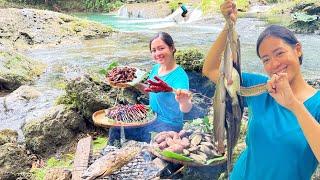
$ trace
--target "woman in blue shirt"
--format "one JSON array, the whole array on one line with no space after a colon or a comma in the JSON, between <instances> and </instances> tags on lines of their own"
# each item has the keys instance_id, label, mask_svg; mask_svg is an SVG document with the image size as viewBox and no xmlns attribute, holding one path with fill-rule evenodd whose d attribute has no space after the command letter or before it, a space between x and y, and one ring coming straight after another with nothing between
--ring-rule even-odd
<instances>
[{"instance_id":1,"label":"woman in blue shirt","mask_svg":"<svg viewBox=\"0 0 320 180\"><path fill-rule=\"evenodd\" d=\"M257 42L256 51L263 64L264 69L268 76L250 73L242 73L243 81L241 85L247 87L267 82L268 92L258 96L245 98L249 111L248 131L246 141L247 146L240 156L235 165L231 175L231 179L242 179L246 180L265 179L277 179L281 180L286 179L310 179L318 164L320 157L320 145L319 141L320 133L320 92L315 89L306 83L301 72L300 66L302 63L302 45L296 38L293 33L284 27L276 25L271 25L264 30L260 35ZM220 57L224 50L226 42L227 32L227 25L220 34L213 45L210 49L203 66L203 73L216 83L219 76ZM231 0L227 0L221 6L221 11L225 18L229 18L236 23L237 13L236 6Z\"/></svg>"},{"instance_id":2,"label":"woman in blue shirt","mask_svg":"<svg viewBox=\"0 0 320 180\"><path fill-rule=\"evenodd\" d=\"M189 80L187 75L181 66L177 65L173 55L176 51L172 37L167 32L159 32L150 40L149 45L150 51L153 59L156 63L153 67L148 78L150 80L155 81L154 77L156 76L173 88L176 89L176 93L170 92L152 92L152 89L148 89L151 93L144 90L149 87L146 84L140 83L136 86L139 90L145 93L149 93L149 104L153 112L155 112L157 116L155 122L141 128L129 128L125 130L125 134L126 138L140 141L149 142L151 139L151 132L172 131L180 131L183 126L183 113L189 112L192 107L191 98L191 94L189 91ZM113 134L111 139L113 142L115 134Z\"/></svg>"},{"instance_id":3,"label":"woman in blue shirt","mask_svg":"<svg viewBox=\"0 0 320 180\"><path fill-rule=\"evenodd\" d=\"M143 135L145 140L150 141L150 132L173 131L180 131L183 126L183 113L189 112L192 108L191 97L191 93L187 90L189 90L189 81L188 77L186 73L181 66L177 65L174 56L174 54L176 51L172 37L168 33L164 32L159 32L150 40L149 44L149 48L153 59L157 64L153 66L148 79L153 80L155 76L159 77L163 81L173 88L178 90L176 93L168 92L149 92L149 104L152 110L157 114L157 118L155 122L151 124L144 128ZM144 84L140 84L140 89L145 89L146 86Z\"/></svg>"}]
</instances>

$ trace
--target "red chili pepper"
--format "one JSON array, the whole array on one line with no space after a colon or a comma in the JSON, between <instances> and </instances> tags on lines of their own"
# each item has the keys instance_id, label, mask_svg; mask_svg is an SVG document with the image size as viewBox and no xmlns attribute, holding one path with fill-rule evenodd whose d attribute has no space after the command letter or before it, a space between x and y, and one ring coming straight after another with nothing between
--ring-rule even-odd
<instances>
[{"instance_id":1,"label":"red chili pepper","mask_svg":"<svg viewBox=\"0 0 320 180\"><path fill-rule=\"evenodd\" d=\"M148 84L149 82L149 87L144 89L147 92L172 92L173 90L174 89L169 86L169 85L159 78L160 77L155 76L154 79L157 81L147 80Z\"/></svg>"}]
</instances>

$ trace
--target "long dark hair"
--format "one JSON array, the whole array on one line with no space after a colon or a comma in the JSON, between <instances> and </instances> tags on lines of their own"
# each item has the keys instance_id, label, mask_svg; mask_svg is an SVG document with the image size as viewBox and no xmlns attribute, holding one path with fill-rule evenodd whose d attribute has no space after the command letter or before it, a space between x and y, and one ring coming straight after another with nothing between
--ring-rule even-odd
<instances>
[{"instance_id":1,"label":"long dark hair","mask_svg":"<svg viewBox=\"0 0 320 180\"><path fill-rule=\"evenodd\" d=\"M257 41L256 48L256 52L258 56L259 57L260 57L259 50L260 45L263 40L267 37L271 37L270 36L279 38L283 40L285 42L292 47L295 47L296 44L299 43L293 32L292 32L288 29L282 26L276 25L271 25L265 29L260 35ZM302 54L299 58L299 63L302 64L303 57Z\"/></svg>"},{"instance_id":2,"label":"long dark hair","mask_svg":"<svg viewBox=\"0 0 320 180\"><path fill-rule=\"evenodd\" d=\"M153 41L154 40L158 38L159 38L165 42L165 44L172 48L173 48L173 55L176 51L172 37L167 33L165 32L158 32L154 37L150 39L149 45L149 49L151 52L151 44Z\"/></svg>"}]
</instances>

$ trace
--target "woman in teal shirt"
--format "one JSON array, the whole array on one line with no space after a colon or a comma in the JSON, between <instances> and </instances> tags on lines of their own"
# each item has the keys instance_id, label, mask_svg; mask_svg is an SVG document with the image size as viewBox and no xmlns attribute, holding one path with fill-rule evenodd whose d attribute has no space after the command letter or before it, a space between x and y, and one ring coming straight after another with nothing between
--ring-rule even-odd
<instances>
[{"instance_id":1,"label":"woman in teal shirt","mask_svg":"<svg viewBox=\"0 0 320 180\"><path fill-rule=\"evenodd\" d=\"M192 108L191 97L191 93L187 90L189 90L189 81L188 77L186 73L181 66L177 65L175 60L174 55L176 51L172 37L168 33L164 32L159 32L150 40L149 47L153 60L156 62L151 71L148 79L154 81L154 77L156 76L173 88L178 90L176 93L168 92L149 92L149 104L152 110L157 114L157 118L155 122L151 124L144 128L143 135L145 140L150 141L150 132L173 131L180 131L183 126L183 113L189 112ZM140 89L145 89L146 86L144 84L140 84Z\"/></svg>"},{"instance_id":2,"label":"woman in teal shirt","mask_svg":"<svg viewBox=\"0 0 320 180\"><path fill-rule=\"evenodd\" d=\"M156 62L151 71L148 78L150 80L155 81L154 77L156 76L173 88L176 89L176 93L170 92L153 92L150 88L145 91L145 89L149 86L140 82L136 87L144 93L149 93L149 104L153 112L155 112L157 116L155 122L144 127L138 128L131 128L125 129L125 138L139 141L150 142L151 138L151 132L172 131L180 131L183 126L183 113L189 112L192 107L191 98L191 94L189 91L189 80L187 75L181 66L177 65L174 56L176 51L172 37L167 32L159 32L149 41L149 46L152 58ZM119 131L112 133L110 138L111 144L115 139L119 139L120 135Z\"/></svg>"},{"instance_id":3,"label":"woman in teal shirt","mask_svg":"<svg viewBox=\"0 0 320 180\"><path fill-rule=\"evenodd\" d=\"M320 157L320 145L319 141L320 133L320 128L319 124L320 116L320 92L315 89L306 83L301 72L300 66L302 62L302 46L291 31L281 26L275 25L271 25L264 30L260 35L257 42L256 51L263 64L264 69L268 76L250 73L242 73L243 81L241 85L247 87L267 82L268 92L258 96L244 98L249 110L248 131L246 141L247 146L238 159L231 174L231 178L236 180L277 179L281 180L286 179L299 179L303 180L310 179L318 164ZM220 57L225 47L227 34L227 25L220 34L211 48L204 63L203 73L215 83L219 76ZM221 6L221 11L225 18L229 18L235 23L237 16L236 6L231 0L227 0Z\"/></svg>"}]
</instances>

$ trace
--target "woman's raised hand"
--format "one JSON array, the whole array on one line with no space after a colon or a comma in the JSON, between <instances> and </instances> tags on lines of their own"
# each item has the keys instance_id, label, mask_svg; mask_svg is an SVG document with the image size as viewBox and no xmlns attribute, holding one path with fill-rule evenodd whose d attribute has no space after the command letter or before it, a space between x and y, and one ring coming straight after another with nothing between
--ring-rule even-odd
<instances>
[{"instance_id":1,"label":"woman's raised hand","mask_svg":"<svg viewBox=\"0 0 320 180\"><path fill-rule=\"evenodd\" d=\"M221 12L227 21L229 19L235 23L237 18L237 10L236 5L233 0L226 0L221 4L220 8Z\"/></svg>"},{"instance_id":2,"label":"woman's raised hand","mask_svg":"<svg viewBox=\"0 0 320 180\"><path fill-rule=\"evenodd\" d=\"M178 102L181 103L185 103L190 102L191 104L191 98L192 98L191 94L192 94L190 91L181 89L177 89L175 93L176 95L175 97Z\"/></svg>"},{"instance_id":3,"label":"woman's raised hand","mask_svg":"<svg viewBox=\"0 0 320 180\"><path fill-rule=\"evenodd\" d=\"M281 105L289 109L296 103L298 102L297 98L294 95L290 86L289 81L287 75L287 73L280 73L278 74L274 74L268 82L267 85L269 94Z\"/></svg>"}]
</instances>

